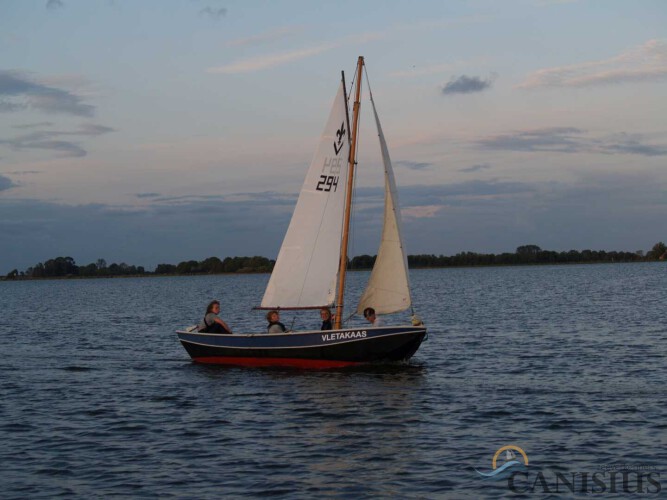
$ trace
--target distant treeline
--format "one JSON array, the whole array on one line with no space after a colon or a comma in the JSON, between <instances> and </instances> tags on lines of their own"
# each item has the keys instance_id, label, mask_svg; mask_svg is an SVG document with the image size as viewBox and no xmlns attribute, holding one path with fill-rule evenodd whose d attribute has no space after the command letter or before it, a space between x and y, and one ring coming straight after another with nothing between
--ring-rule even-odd
<instances>
[{"instance_id":1,"label":"distant treeline","mask_svg":"<svg viewBox=\"0 0 667 500\"><path fill-rule=\"evenodd\" d=\"M667 247L663 242L657 243L645 256L643 251L632 252L602 251L585 250L581 251L572 250L565 252L542 250L538 245L526 245L518 247L515 253L485 254L470 252L464 252L451 256L422 254L418 255L408 255L408 265L412 268L431 268L471 266L514 265L547 264L585 263L626 262L635 262L664 259L666 258ZM350 269L369 269L373 267L376 256L362 255L353 258L350 263Z\"/></svg>"},{"instance_id":2,"label":"distant treeline","mask_svg":"<svg viewBox=\"0 0 667 500\"><path fill-rule=\"evenodd\" d=\"M180 262L178 265L166 264L159 264L156 268L154 274L208 274L231 273L249 273L268 272L272 271L275 261L264 257L256 256L252 257L226 257L223 261L216 257L211 257L203 261L199 262L193 260Z\"/></svg>"},{"instance_id":3,"label":"distant treeline","mask_svg":"<svg viewBox=\"0 0 667 500\"><path fill-rule=\"evenodd\" d=\"M275 261L259 256L252 257L228 257L222 260L217 257L211 257L201 261L190 260L175 264L159 264L153 272L147 271L141 266L135 266L124 263L107 265L104 259L82 266L77 266L72 257L58 257L35 265L21 272L15 269L6 275L5 279L22 279L64 277L100 277L162 275L186 275L232 273L259 273L272 271ZM408 255L408 263L411 268L430 268L474 266L551 264L623 262L636 262L667 259L667 247L663 242L659 242L645 255L643 251L632 252L600 251L591 250L560 252L545 250L536 245L526 245L518 247L515 253L485 254L465 252L451 256L421 255ZM371 269L377 256L360 255L349 260L349 269Z\"/></svg>"},{"instance_id":4,"label":"distant treeline","mask_svg":"<svg viewBox=\"0 0 667 500\"><path fill-rule=\"evenodd\" d=\"M159 264L154 272L146 271L144 267L131 265L124 263L107 265L105 259L99 259L94 263L78 267L72 257L58 257L36 265L20 272L16 269L7 274L6 279L37 278L66 277L104 277L127 276L212 274L227 273L249 273L270 272L275 262L264 257L254 256L256 257L228 257L222 260L217 257L211 257L199 262L194 260L180 262L176 265L170 264Z\"/></svg>"}]
</instances>

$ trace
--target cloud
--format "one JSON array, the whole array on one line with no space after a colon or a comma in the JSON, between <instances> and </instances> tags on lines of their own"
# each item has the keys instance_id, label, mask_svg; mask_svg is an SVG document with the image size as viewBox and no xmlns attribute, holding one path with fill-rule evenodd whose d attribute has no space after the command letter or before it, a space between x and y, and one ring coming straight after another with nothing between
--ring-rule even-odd
<instances>
[{"instance_id":1,"label":"cloud","mask_svg":"<svg viewBox=\"0 0 667 500\"><path fill-rule=\"evenodd\" d=\"M400 190L400 195L414 205L428 205L435 201L440 202L454 198L481 198L494 197L523 194L533 192L534 188L531 184L522 182L502 181L493 179L491 180L474 180L457 183L441 185L425 185L407 186Z\"/></svg>"},{"instance_id":2,"label":"cloud","mask_svg":"<svg viewBox=\"0 0 667 500\"><path fill-rule=\"evenodd\" d=\"M7 272L15 267L22 269L58 255L71 255L82 265L103 257L109 262L124 262L151 267L161 262L177 262L190 259L202 259L210 256L261 255L275 258L288 225L295 199L289 206L271 205L269 199L260 205L254 200L229 202L222 199L200 199L196 197L177 203L150 203L144 207L95 204L71 205L35 200L4 199L0 197L0 239L1 264L8 267Z\"/></svg>"},{"instance_id":3,"label":"cloud","mask_svg":"<svg viewBox=\"0 0 667 500\"><path fill-rule=\"evenodd\" d=\"M215 20L218 20L226 16L227 12L227 8L217 8L208 6L200 10L199 14L207 16Z\"/></svg>"},{"instance_id":4,"label":"cloud","mask_svg":"<svg viewBox=\"0 0 667 500\"><path fill-rule=\"evenodd\" d=\"M516 151L524 151L531 152L535 151L558 152L578 152L582 150L581 135L586 131L573 127L550 127L552 128L533 129L491 136L478 140L477 143L482 149Z\"/></svg>"},{"instance_id":5,"label":"cloud","mask_svg":"<svg viewBox=\"0 0 667 500\"><path fill-rule=\"evenodd\" d=\"M574 127L553 127L547 128L518 131L486 137L476 141L476 145L487 150L495 150L533 152L589 153L612 154L629 154L647 156L660 156L667 155L667 146L644 143L644 137L640 134L628 134L624 133L598 137L593 137L584 130Z\"/></svg>"},{"instance_id":6,"label":"cloud","mask_svg":"<svg viewBox=\"0 0 667 500\"><path fill-rule=\"evenodd\" d=\"M21 143L12 145L17 150L34 149L48 150L62 153L62 157L81 157L86 156L87 151L74 142L57 140L41 140L37 141L25 141Z\"/></svg>"},{"instance_id":7,"label":"cloud","mask_svg":"<svg viewBox=\"0 0 667 500\"><path fill-rule=\"evenodd\" d=\"M105 126L87 123L81 125L78 131L66 132L56 132L56 134L61 135L75 135L96 136L115 131L113 128Z\"/></svg>"},{"instance_id":8,"label":"cloud","mask_svg":"<svg viewBox=\"0 0 667 500\"><path fill-rule=\"evenodd\" d=\"M478 18L464 18L462 19L428 21L424 23L411 24L392 27L383 31L371 32L348 36L333 42L327 42L314 46L310 46L285 52L248 58L220 66L207 68L206 73L235 74L261 70L278 66L309 57L340 47L348 45L359 45L372 41L393 36L402 31L420 31L438 29L455 24L473 22L479 22ZM277 38L294 31L296 28L280 28L279 30L263 35L238 40L230 43L241 45Z\"/></svg>"},{"instance_id":9,"label":"cloud","mask_svg":"<svg viewBox=\"0 0 667 500\"><path fill-rule=\"evenodd\" d=\"M643 137L639 134L630 134L622 133L610 137L605 147L606 152L612 154L616 153L623 154L634 154L646 156L662 156L667 155L667 146L662 146L646 144L642 143Z\"/></svg>"},{"instance_id":10,"label":"cloud","mask_svg":"<svg viewBox=\"0 0 667 500\"><path fill-rule=\"evenodd\" d=\"M181 207L192 207L185 209L196 210L200 209L196 207L204 206L206 210L210 210L213 203L218 203L221 207L226 204L244 203L252 203L252 205L257 207L262 206L276 208L282 206L287 206L292 207L296 204L297 198L297 194L291 193L280 193L272 191L263 191L265 192L243 193L238 193L223 195L197 195L161 196L155 197L153 201L154 205Z\"/></svg>"},{"instance_id":11,"label":"cloud","mask_svg":"<svg viewBox=\"0 0 667 500\"><path fill-rule=\"evenodd\" d=\"M257 71L282 65L319 54L332 49L336 47L336 44L328 43L310 47L279 53L254 57L242 60L222 66L207 69L207 73L226 74L236 74Z\"/></svg>"},{"instance_id":12,"label":"cloud","mask_svg":"<svg viewBox=\"0 0 667 500\"><path fill-rule=\"evenodd\" d=\"M0 139L0 145L5 145L17 151L30 150L48 150L57 152L66 157L81 157L86 156L87 151L81 147L78 143L62 139L62 137L92 137L107 133L114 131L112 128L100 125L90 124L82 124L78 130L66 131L41 131L37 130L8 139Z\"/></svg>"},{"instance_id":13,"label":"cloud","mask_svg":"<svg viewBox=\"0 0 667 500\"><path fill-rule=\"evenodd\" d=\"M521 89L531 89L543 87L586 87L634 82L651 81L658 81L667 78L667 40L652 39L639 46L627 50L614 57L598 61L592 61L571 65L541 69L527 76L525 80L515 87Z\"/></svg>"},{"instance_id":14,"label":"cloud","mask_svg":"<svg viewBox=\"0 0 667 500\"><path fill-rule=\"evenodd\" d=\"M432 218L436 216L444 207L441 205L428 205L426 206L406 207L401 209L401 215L405 218Z\"/></svg>"},{"instance_id":15,"label":"cloud","mask_svg":"<svg viewBox=\"0 0 667 500\"><path fill-rule=\"evenodd\" d=\"M260 34L248 37L235 39L226 43L225 46L230 47L239 47L257 45L277 40L301 31L304 28L292 26L283 27Z\"/></svg>"},{"instance_id":16,"label":"cloud","mask_svg":"<svg viewBox=\"0 0 667 500\"><path fill-rule=\"evenodd\" d=\"M537 240L543 248L558 250L597 248L609 250L648 249L667 232L665 181L659 177L639 172L611 175L589 174L565 183L541 182L475 181L444 185L398 186L406 223L403 227L409 253L431 253L451 255L461 251L492 252L514 251L517 246ZM203 197L185 196L154 198L144 206L70 205L36 200L0 198L0 251L5 273L14 268L22 269L58 255L72 255L80 265L104 258L109 262L123 262L150 267L160 263L219 256L252 255L276 256L289 222L297 195L268 192ZM381 230L383 188L361 188L354 204L362 209L355 214L355 238L353 255L376 252Z\"/></svg>"},{"instance_id":17,"label":"cloud","mask_svg":"<svg viewBox=\"0 0 667 500\"><path fill-rule=\"evenodd\" d=\"M486 164L478 164L467 167L457 170L460 172L467 173L471 173L489 169L491 168L490 165Z\"/></svg>"},{"instance_id":18,"label":"cloud","mask_svg":"<svg viewBox=\"0 0 667 500\"><path fill-rule=\"evenodd\" d=\"M55 10L64 7L64 3L60 0L48 0L46 4L46 8L48 9Z\"/></svg>"},{"instance_id":19,"label":"cloud","mask_svg":"<svg viewBox=\"0 0 667 500\"><path fill-rule=\"evenodd\" d=\"M54 125L54 123L52 122L39 122L37 123L33 123L20 125L16 125L12 126L12 128L17 129L25 129L34 128L49 127Z\"/></svg>"},{"instance_id":20,"label":"cloud","mask_svg":"<svg viewBox=\"0 0 667 500\"><path fill-rule=\"evenodd\" d=\"M396 165L405 167L412 170L418 170L427 169L433 165L429 162L420 162L403 160L395 162Z\"/></svg>"},{"instance_id":21,"label":"cloud","mask_svg":"<svg viewBox=\"0 0 667 500\"><path fill-rule=\"evenodd\" d=\"M432 30L462 23L480 22L481 18L460 18L462 19L430 20L424 22L394 26L382 31L369 32L345 37L331 42L326 42L284 52L262 55L244 59L220 66L207 68L207 73L237 74L262 70L282 65L309 57L340 47L350 45L357 46L372 41L378 40L397 35L402 32ZM274 40L293 33L302 29L298 27L284 27L267 33L228 42L226 46L242 46ZM426 68L425 74L442 71L445 66L440 65ZM407 72L393 74L395 76L406 76Z\"/></svg>"},{"instance_id":22,"label":"cloud","mask_svg":"<svg viewBox=\"0 0 667 500\"><path fill-rule=\"evenodd\" d=\"M88 117L94 116L95 107L84 103L80 97L68 91L34 81L26 75L18 71L12 70L0 70L0 111L4 112L17 111L21 109L31 108L48 113L61 114L70 114Z\"/></svg>"},{"instance_id":23,"label":"cloud","mask_svg":"<svg viewBox=\"0 0 667 500\"><path fill-rule=\"evenodd\" d=\"M139 193L135 194L136 197L141 199L142 198L156 198L162 195L159 194L161 193L156 193L152 192L150 193Z\"/></svg>"},{"instance_id":24,"label":"cloud","mask_svg":"<svg viewBox=\"0 0 667 500\"><path fill-rule=\"evenodd\" d=\"M422 32L426 30L439 29L452 25L471 22L479 22L481 18L462 18L461 19L429 20L424 22L394 26L382 31L370 32L349 36L330 42L321 43L315 46L310 45L299 49L283 52L252 57L216 67L210 67L206 71L210 73L235 74L261 70L285 64L322 53L335 48L350 45L357 45L393 36L406 31L418 31ZM263 34L231 41L226 45L231 46L241 46L273 40L294 32L301 28L287 27Z\"/></svg>"},{"instance_id":25,"label":"cloud","mask_svg":"<svg viewBox=\"0 0 667 500\"><path fill-rule=\"evenodd\" d=\"M17 151L34 150L47 150L59 153L61 157L81 157L86 156L87 151L81 147L78 143L70 141L60 140L54 140L39 136L31 137L22 136L13 139L5 140L0 139L0 145L6 145Z\"/></svg>"},{"instance_id":26,"label":"cloud","mask_svg":"<svg viewBox=\"0 0 667 500\"><path fill-rule=\"evenodd\" d=\"M465 94L479 92L483 91L491 87L495 79L494 75L485 80L480 77L463 75L459 77L452 77L448 83L442 88L442 92L444 95L457 94Z\"/></svg>"},{"instance_id":27,"label":"cloud","mask_svg":"<svg viewBox=\"0 0 667 500\"><path fill-rule=\"evenodd\" d=\"M21 110L26 109L27 106L25 104L21 103L12 102L8 100L0 100L0 113L7 112L15 112Z\"/></svg>"},{"instance_id":28,"label":"cloud","mask_svg":"<svg viewBox=\"0 0 667 500\"><path fill-rule=\"evenodd\" d=\"M475 200L520 196L533 193L535 189L532 184L522 182L500 181L496 179L489 180L475 180L439 185L418 185L402 186L398 188L401 205L405 207L439 206L455 204L463 200ZM355 193L355 204L368 206L375 205L381 209L384 201L384 187L374 187L372 188L358 188Z\"/></svg>"},{"instance_id":29,"label":"cloud","mask_svg":"<svg viewBox=\"0 0 667 500\"><path fill-rule=\"evenodd\" d=\"M622 174L590 174L576 178L569 182L526 182L512 183L492 182L471 184L463 183L452 186L422 186L418 188L398 189L402 205L408 209L409 222L403 226L409 253L436 253L453 254L460 251L491 252L513 251L518 245L537 240L545 248L559 250L598 248L608 250L633 250L650 248L667 230L667 221L664 217L667 204L664 194L666 187L664 179L648 173L633 172ZM371 227L379 214L373 214L373 221L363 227ZM423 199L414 203L417 194ZM413 207L426 207L416 211Z\"/></svg>"},{"instance_id":30,"label":"cloud","mask_svg":"<svg viewBox=\"0 0 667 500\"><path fill-rule=\"evenodd\" d=\"M259 56L244 59L221 66L208 68L206 72L217 74L237 74L258 71L279 66L316 55L346 45L357 45L381 38L386 35L382 33L371 32L347 37L335 42L329 42L294 50Z\"/></svg>"},{"instance_id":31,"label":"cloud","mask_svg":"<svg viewBox=\"0 0 667 500\"><path fill-rule=\"evenodd\" d=\"M12 180L4 176L0 175L0 192L10 189L17 186Z\"/></svg>"}]
</instances>

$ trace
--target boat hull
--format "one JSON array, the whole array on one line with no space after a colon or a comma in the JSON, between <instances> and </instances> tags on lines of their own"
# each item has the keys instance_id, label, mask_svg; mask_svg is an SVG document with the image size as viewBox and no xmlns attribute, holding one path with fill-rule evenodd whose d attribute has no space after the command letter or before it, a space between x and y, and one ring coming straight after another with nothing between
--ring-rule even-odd
<instances>
[{"instance_id":1,"label":"boat hull","mask_svg":"<svg viewBox=\"0 0 667 500\"><path fill-rule=\"evenodd\" d=\"M245 334L223 335L181 331L177 331L180 341L193 360L200 363L252 366L287 366L303 368L333 368L358 365L364 363L391 362L408 360L417 350L426 336L426 328L422 326L393 326L389 327L365 328L273 334Z\"/></svg>"}]
</instances>

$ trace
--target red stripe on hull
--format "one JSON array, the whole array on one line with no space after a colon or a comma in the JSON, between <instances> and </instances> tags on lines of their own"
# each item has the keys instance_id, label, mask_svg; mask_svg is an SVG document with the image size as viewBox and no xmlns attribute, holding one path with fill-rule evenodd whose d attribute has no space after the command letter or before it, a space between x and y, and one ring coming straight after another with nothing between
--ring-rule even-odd
<instances>
[{"instance_id":1,"label":"red stripe on hull","mask_svg":"<svg viewBox=\"0 0 667 500\"><path fill-rule=\"evenodd\" d=\"M358 362L331 360L324 360L291 358L249 357L234 357L212 356L210 357L203 357L193 358L194 362L208 364L221 364L254 367L288 367L318 369L347 367L362 364Z\"/></svg>"}]
</instances>

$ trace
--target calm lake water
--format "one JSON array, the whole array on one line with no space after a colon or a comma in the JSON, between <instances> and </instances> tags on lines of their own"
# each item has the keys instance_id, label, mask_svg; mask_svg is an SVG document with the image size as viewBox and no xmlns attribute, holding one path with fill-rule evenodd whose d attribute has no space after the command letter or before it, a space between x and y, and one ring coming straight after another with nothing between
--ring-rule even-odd
<instances>
[{"instance_id":1,"label":"calm lake water","mask_svg":"<svg viewBox=\"0 0 667 500\"><path fill-rule=\"evenodd\" d=\"M415 306L429 328L429 337L409 364L331 371L230 368L192 364L173 330L197 322L211 297L223 301L222 315L237 332L265 328L262 313L249 310L260 301L268 275L58 281L0 282L2 356L0 360L0 497L4 498L49 498L57 495L215 498L239 496L311 497L492 498L511 494L506 480L484 480L474 469L490 473L493 454L509 443L521 447L531 460L519 488L531 485L540 472L551 485L556 473L595 472L620 463L661 474L662 488L667 489L667 265L657 263L572 266L426 270L411 272ZM293 328L317 326L317 312L306 312L294 320ZM369 274L351 273L349 305ZM642 489L657 490L644 480Z\"/></svg>"}]
</instances>

